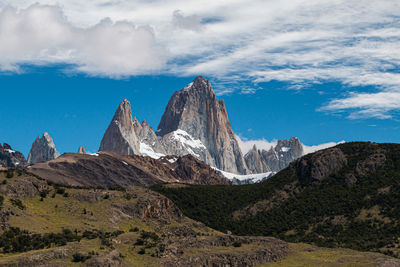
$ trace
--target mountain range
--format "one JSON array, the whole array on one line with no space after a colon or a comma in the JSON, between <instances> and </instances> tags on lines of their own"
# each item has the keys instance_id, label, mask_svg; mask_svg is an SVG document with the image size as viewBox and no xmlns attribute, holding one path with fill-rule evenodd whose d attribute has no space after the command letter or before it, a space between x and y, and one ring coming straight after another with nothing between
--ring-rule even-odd
<instances>
[{"instance_id":1,"label":"mountain range","mask_svg":"<svg viewBox=\"0 0 400 267\"><path fill-rule=\"evenodd\" d=\"M164 156L171 155L180 157L189 154L200 160L219 171L221 175L230 180L235 184L250 183L262 181L288 166L289 163L305 154L303 146L298 138L293 137L288 140L280 140L268 150L258 150L255 145L250 151L241 151L237 138L232 129L227 113L226 107L223 100L218 100L209 81L200 76L195 78L192 82L181 90L174 93L169 101L156 131L152 129L146 121L140 123L132 114L131 103L125 98L119 105L100 143L99 151L109 151L123 156L138 155L147 156L157 159ZM60 156L50 135L46 131L42 136L38 136L34 142L28 156L27 163L19 156L22 161L18 163L21 168L32 164L53 160ZM16 167L10 158L2 163L3 167ZM83 153L84 148L80 146L79 153Z\"/></svg>"}]
</instances>

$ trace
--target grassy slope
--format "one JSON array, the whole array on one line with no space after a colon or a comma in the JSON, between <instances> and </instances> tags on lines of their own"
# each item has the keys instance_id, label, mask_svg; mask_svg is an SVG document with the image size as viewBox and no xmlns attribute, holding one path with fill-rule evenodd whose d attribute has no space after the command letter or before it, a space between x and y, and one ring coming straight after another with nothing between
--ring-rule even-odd
<instances>
[{"instance_id":1,"label":"grassy slope","mask_svg":"<svg viewBox=\"0 0 400 267\"><path fill-rule=\"evenodd\" d=\"M326 248L316 247L308 244L300 243L291 243L291 251L288 257L282 260L272 263L267 263L260 266L261 267L271 267L288 266L297 267L320 266L342 266L365 267L379 266L384 261L391 262L388 258L379 253L365 252L360 252L348 249L330 248ZM391 267L396 265L387 265Z\"/></svg>"}]
</instances>

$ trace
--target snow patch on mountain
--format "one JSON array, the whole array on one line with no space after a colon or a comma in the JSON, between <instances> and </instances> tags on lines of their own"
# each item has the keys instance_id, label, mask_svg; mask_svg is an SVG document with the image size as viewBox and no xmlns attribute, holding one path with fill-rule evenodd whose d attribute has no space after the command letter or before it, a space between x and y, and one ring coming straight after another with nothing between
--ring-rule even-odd
<instances>
[{"instance_id":1,"label":"snow patch on mountain","mask_svg":"<svg viewBox=\"0 0 400 267\"><path fill-rule=\"evenodd\" d=\"M140 151L141 155L146 156L148 156L155 159L159 159L161 157L165 156L164 154L158 153L153 150L150 146L144 143L140 143Z\"/></svg>"},{"instance_id":2,"label":"snow patch on mountain","mask_svg":"<svg viewBox=\"0 0 400 267\"><path fill-rule=\"evenodd\" d=\"M202 142L198 139L194 139L190 134L189 135L186 131L179 129L175 131L174 130L173 135L174 139L179 141L183 144L189 146L193 148L203 149L207 149L206 148Z\"/></svg>"},{"instance_id":3,"label":"snow patch on mountain","mask_svg":"<svg viewBox=\"0 0 400 267\"><path fill-rule=\"evenodd\" d=\"M226 172L218 169L214 167L211 168L215 169L215 170L220 173L226 178L232 181L239 181L239 182L248 184L251 183L256 183L261 182L269 178L276 173L274 172L270 172L254 174L242 175Z\"/></svg>"}]
</instances>

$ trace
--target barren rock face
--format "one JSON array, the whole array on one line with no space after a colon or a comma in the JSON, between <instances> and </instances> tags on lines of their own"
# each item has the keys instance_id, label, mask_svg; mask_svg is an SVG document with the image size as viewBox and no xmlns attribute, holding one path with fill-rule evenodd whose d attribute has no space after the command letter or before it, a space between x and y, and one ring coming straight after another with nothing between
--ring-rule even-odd
<instances>
[{"instance_id":1,"label":"barren rock face","mask_svg":"<svg viewBox=\"0 0 400 267\"><path fill-rule=\"evenodd\" d=\"M32 164L40 162L44 162L55 159L56 158L60 156L60 154L56 149L55 145L52 138L51 137L46 131L45 133L43 133L42 137L38 136L32 145L32 147L28 156L28 164Z\"/></svg>"},{"instance_id":2,"label":"barren rock face","mask_svg":"<svg viewBox=\"0 0 400 267\"><path fill-rule=\"evenodd\" d=\"M193 82L180 91L173 94L168 104L158 127L157 135L164 136L179 129L184 131L194 138L199 140L207 149L210 154L212 159L200 158L209 164L213 165L222 170L234 173L248 173L242 154L231 127L223 100L218 101L216 97L209 81L202 77L197 77Z\"/></svg>"},{"instance_id":3,"label":"barren rock face","mask_svg":"<svg viewBox=\"0 0 400 267\"><path fill-rule=\"evenodd\" d=\"M3 147L0 143L0 167L13 168L22 168L27 166L28 165L26 160L24 156L21 152L17 151L14 151L11 147L11 146L4 142Z\"/></svg>"},{"instance_id":4,"label":"barren rock face","mask_svg":"<svg viewBox=\"0 0 400 267\"><path fill-rule=\"evenodd\" d=\"M293 137L288 140L279 140L276 146L267 151L265 150L262 151L262 157L265 163L272 171L277 172L287 167L291 162L300 157L304 154L303 147L299 139L295 137Z\"/></svg>"},{"instance_id":5,"label":"barren rock face","mask_svg":"<svg viewBox=\"0 0 400 267\"><path fill-rule=\"evenodd\" d=\"M345 166L347 165L347 161L346 157L340 148L335 147L325 150L316 152L309 158L305 157L300 159L294 163L295 168L300 181L304 183L309 184L316 181L320 181L333 174L341 170Z\"/></svg>"},{"instance_id":6,"label":"barren rock face","mask_svg":"<svg viewBox=\"0 0 400 267\"><path fill-rule=\"evenodd\" d=\"M246 164L249 170L253 173L265 173L271 171L271 170L267 164L266 164L265 160L262 156L261 151L257 149L256 145L254 145L252 150L249 151L245 156L245 158Z\"/></svg>"},{"instance_id":7,"label":"barren rock face","mask_svg":"<svg viewBox=\"0 0 400 267\"><path fill-rule=\"evenodd\" d=\"M120 104L110 124L105 133L100 146L99 151L111 151L121 155L127 155L140 154L139 140L135 132L132 118L132 114L130 102L125 98Z\"/></svg>"},{"instance_id":8,"label":"barren rock face","mask_svg":"<svg viewBox=\"0 0 400 267\"><path fill-rule=\"evenodd\" d=\"M152 149L155 153L166 154L165 148L163 146L160 142L153 130L145 120L140 124L136 118L136 116L133 121L134 129L137 136L138 136L140 149L140 150L143 155L144 150L143 145Z\"/></svg>"}]
</instances>

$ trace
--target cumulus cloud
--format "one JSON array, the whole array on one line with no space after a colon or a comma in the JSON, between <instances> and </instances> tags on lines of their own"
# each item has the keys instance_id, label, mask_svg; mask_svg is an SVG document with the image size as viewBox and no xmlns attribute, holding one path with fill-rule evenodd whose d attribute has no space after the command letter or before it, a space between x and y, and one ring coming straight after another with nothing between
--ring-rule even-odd
<instances>
[{"instance_id":1,"label":"cumulus cloud","mask_svg":"<svg viewBox=\"0 0 400 267\"><path fill-rule=\"evenodd\" d=\"M0 65L3 70L16 71L22 63L43 64L56 62L75 65L75 69L95 75L107 75L111 76L145 74L157 72L176 75L206 75L218 81L222 86L215 86L220 95L241 89L241 81L253 81L256 89L258 83L275 80L289 83L289 88L298 90L316 83L334 81L346 85L337 89L337 97L320 109L331 112L348 112L350 118L389 118L400 108L392 103L386 108L381 107L391 100L387 98L399 93L400 74L398 70L400 66L400 2L396 0L369 1L365 0L283 0L279 1L265 0L202 1L188 0L154 0L150 1L136 0L38 0L41 4L50 4L54 6L33 5L37 0L0 0L0 50L1 54ZM233 85L229 88L225 86L233 77L239 86ZM373 85L377 90L373 95L367 88ZM376 97L379 101L368 101L369 97ZM10 4L19 10L9 9ZM255 89L242 92L251 93Z\"/></svg>"},{"instance_id":2,"label":"cumulus cloud","mask_svg":"<svg viewBox=\"0 0 400 267\"><path fill-rule=\"evenodd\" d=\"M64 16L60 8L53 6L33 5L26 9L20 10L8 7L0 12L0 69L4 71L13 71L18 70L20 64L36 64L65 63L73 65L74 69L95 75L118 76L147 73L153 71L158 71L165 64L165 50L156 43L152 29L145 26L138 26L126 21L113 22L109 19L105 19L93 26L86 28L73 27Z\"/></svg>"}]
</instances>

